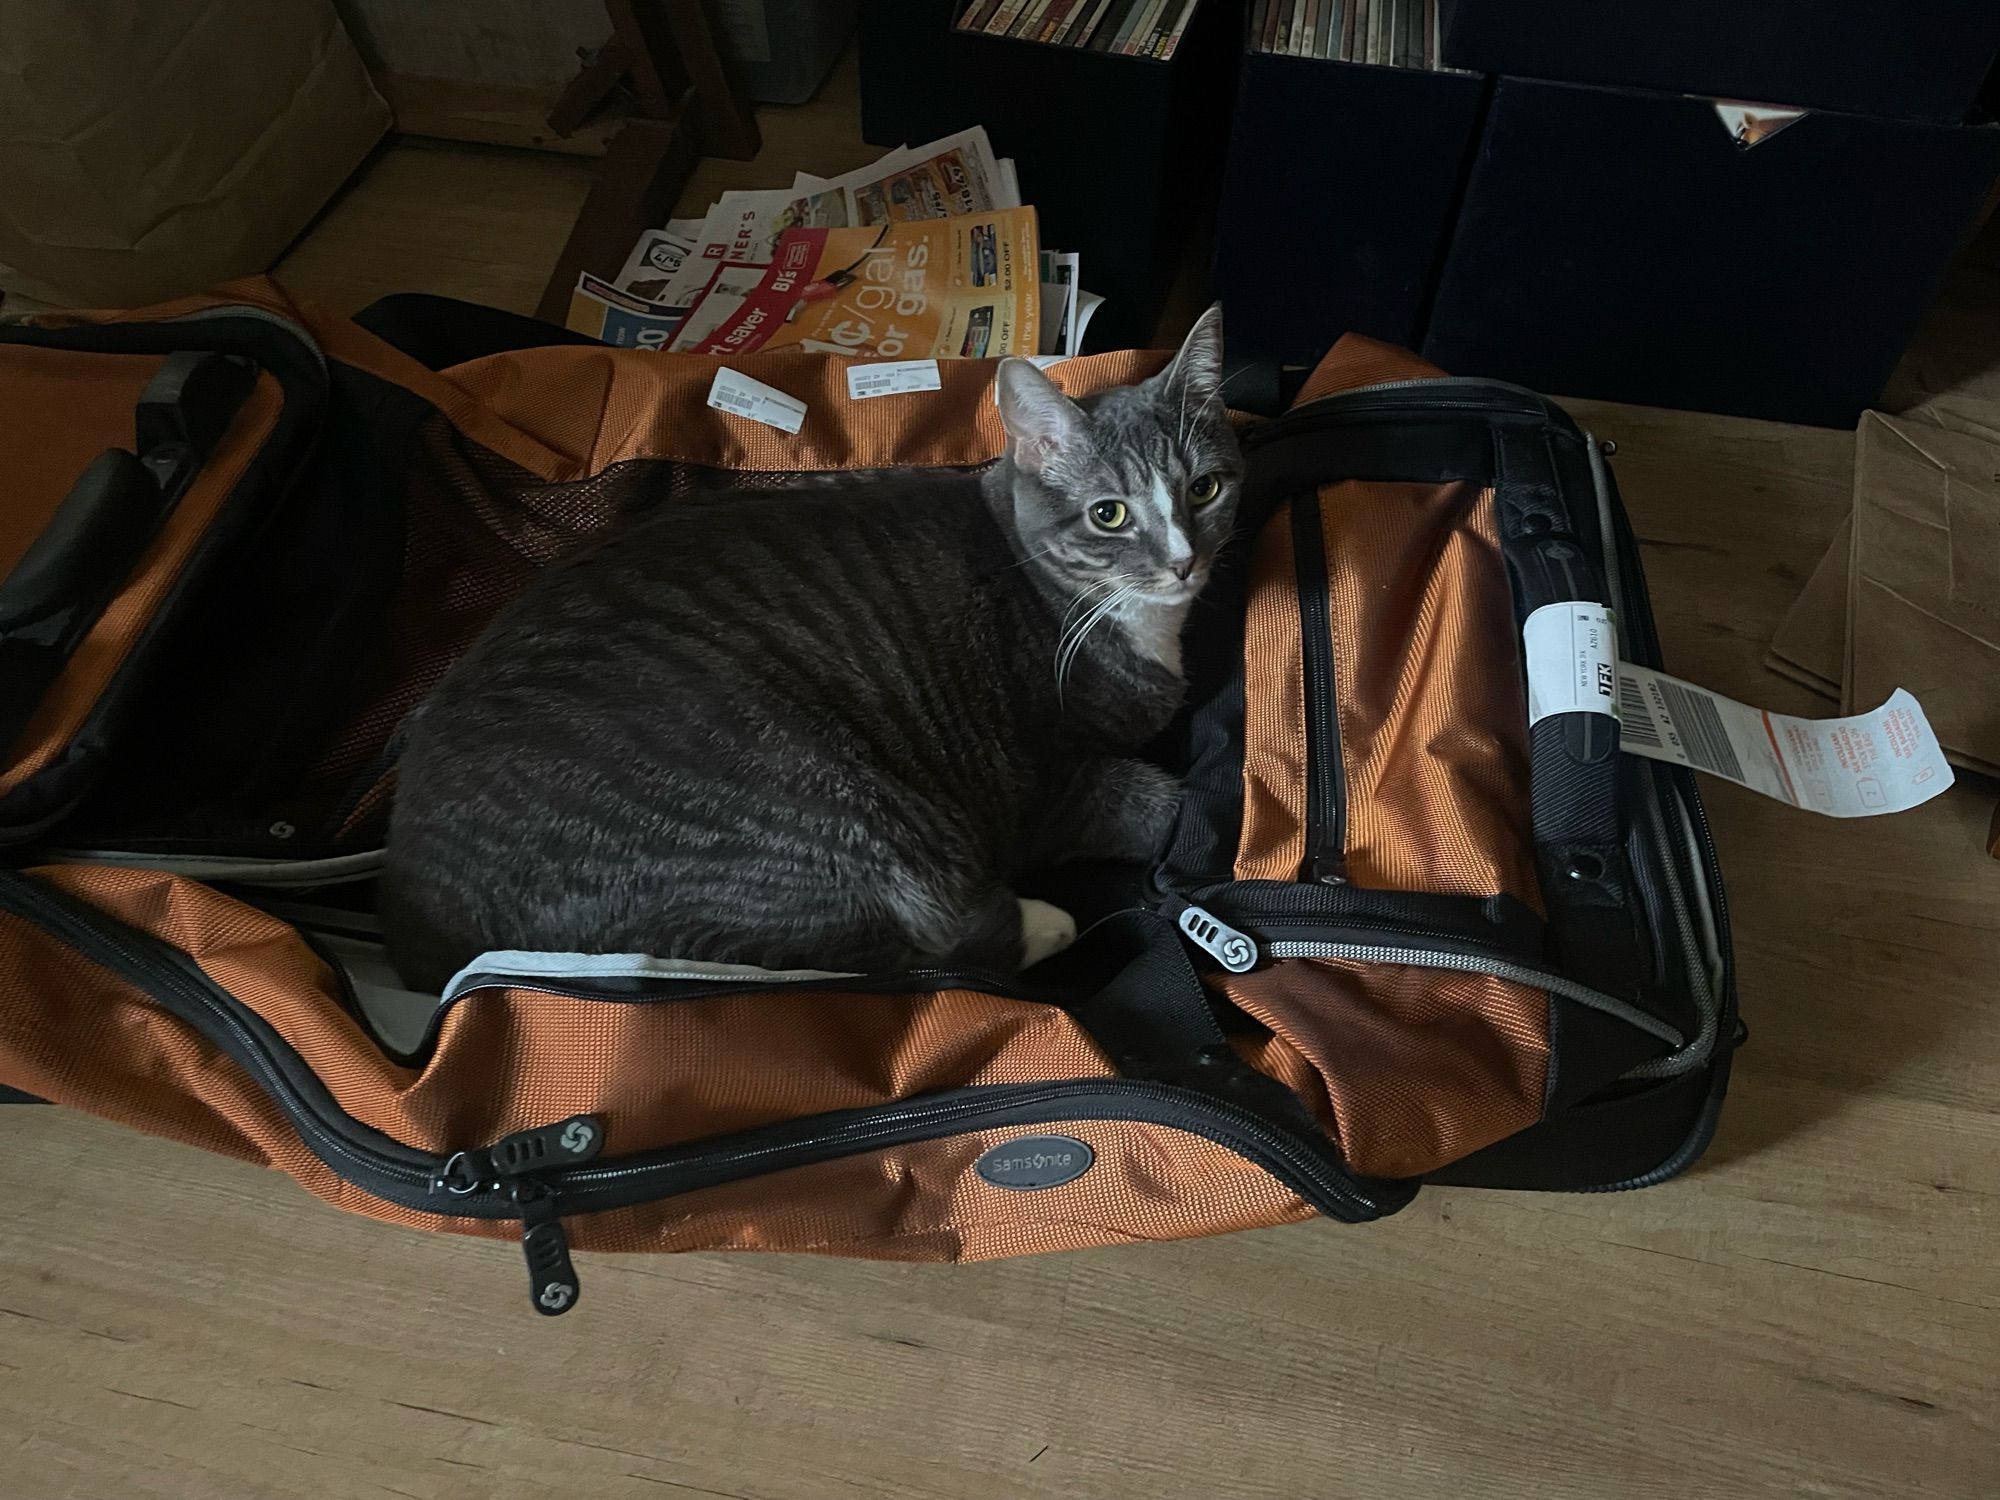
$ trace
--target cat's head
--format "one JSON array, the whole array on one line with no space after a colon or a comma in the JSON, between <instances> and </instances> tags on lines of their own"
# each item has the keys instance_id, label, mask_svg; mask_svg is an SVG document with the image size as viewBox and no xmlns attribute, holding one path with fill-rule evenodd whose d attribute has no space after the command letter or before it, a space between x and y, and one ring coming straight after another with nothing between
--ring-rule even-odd
<instances>
[{"instance_id":1,"label":"cat's head","mask_svg":"<svg viewBox=\"0 0 2000 1500\"><path fill-rule=\"evenodd\" d=\"M1242 457L1221 398L1222 325L1219 305L1201 316L1172 362L1161 373L1138 385L1071 401L1032 362L1015 357L1000 362L996 394L1007 437L1007 475L1020 551L1079 589L1095 585L1130 591L1129 597L1160 603L1186 603L1204 586L1216 553L1231 534L1243 472Z\"/></svg>"}]
</instances>

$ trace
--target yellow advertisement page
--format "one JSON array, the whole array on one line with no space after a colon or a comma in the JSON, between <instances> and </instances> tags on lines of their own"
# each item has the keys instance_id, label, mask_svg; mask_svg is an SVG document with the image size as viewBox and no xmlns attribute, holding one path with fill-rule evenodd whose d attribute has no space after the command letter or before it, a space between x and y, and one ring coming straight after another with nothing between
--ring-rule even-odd
<instances>
[{"instance_id":1,"label":"yellow advertisement page","mask_svg":"<svg viewBox=\"0 0 2000 1500\"><path fill-rule=\"evenodd\" d=\"M1038 352L1039 256L1034 209L1016 208L947 218L852 228L786 230L770 267L738 267L739 276L719 279L689 313L673 345L677 350L725 356L787 344L825 352L872 358L975 358Z\"/></svg>"}]
</instances>

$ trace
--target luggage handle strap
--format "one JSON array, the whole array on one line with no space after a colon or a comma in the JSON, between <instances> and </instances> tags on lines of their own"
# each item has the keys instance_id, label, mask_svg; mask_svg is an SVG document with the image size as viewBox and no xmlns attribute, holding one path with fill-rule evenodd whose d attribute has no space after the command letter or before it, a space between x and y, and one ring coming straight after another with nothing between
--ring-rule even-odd
<instances>
[{"instance_id":1,"label":"luggage handle strap","mask_svg":"<svg viewBox=\"0 0 2000 1500\"><path fill-rule=\"evenodd\" d=\"M255 371L246 361L211 352L183 351L169 355L141 394L135 410L135 452L115 447L104 450L87 466L46 525L0 585L0 637L19 635L100 595L120 583L165 514L192 481L249 393Z\"/></svg>"},{"instance_id":2,"label":"luggage handle strap","mask_svg":"<svg viewBox=\"0 0 2000 1500\"><path fill-rule=\"evenodd\" d=\"M0 585L0 750L18 741L69 656L120 589L166 515L186 491L249 394L257 374L249 361L209 351L178 351L168 355L140 395L134 413L135 451L108 447L87 466Z\"/></svg>"},{"instance_id":3,"label":"luggage handle strap","mask_svg":"<svg viewBox=\"0 0 2000 1500\"><path fill-rule=\"evenodd\" d=\"M110 566L131 548L131 538L150 530L159 499L157 486L140 459L123 448L109 448L92 460L0 587L0 636L14 636L70 608L95 584L101 583Z\"/></svg>"},{"instance_id":4,"label":"luggage handle strap","mask_svg":"<svg viewBox=\"0 0 2000 1500\"><path fill-rule=\"evenodd\" d=\"M1554 713L1529 730L1531 816L1537 864L1553 933L1562 935L1555 958L1565 973L1592 988L1629 1000L1638 996L1644 948L1636 915L1636 883L1626 852L1619 809L1620 759L1617 725L1601 714ZM1501 491L1501 545L1528 606L1574 598L1609 603L1608 585L1593 550L1575 528L1578 521L1594 529L1597 505L1574 494L1575 469L1566 472L1536 434L1496 433L1494 452L1496 490Z\"/></svg>"}]
</instances>

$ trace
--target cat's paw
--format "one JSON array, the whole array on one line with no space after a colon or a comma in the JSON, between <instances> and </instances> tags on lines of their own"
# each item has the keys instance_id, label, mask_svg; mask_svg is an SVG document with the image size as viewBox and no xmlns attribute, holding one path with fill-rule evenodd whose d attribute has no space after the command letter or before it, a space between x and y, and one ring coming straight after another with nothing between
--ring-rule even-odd
<instances>
[{"instance_id":1,"label":"cat's paw","mask_svg":"<svg viewBox=\"0 0 2000 1500\"><path fill-rule=\"evenodd\" d=\"M1077 938L1076 922L1070 914L1048 903L1036 899L1017 898L1020 911L1022 935L1022 968L1030 967L1068 948Z\"/></svg>"}]
</instances>

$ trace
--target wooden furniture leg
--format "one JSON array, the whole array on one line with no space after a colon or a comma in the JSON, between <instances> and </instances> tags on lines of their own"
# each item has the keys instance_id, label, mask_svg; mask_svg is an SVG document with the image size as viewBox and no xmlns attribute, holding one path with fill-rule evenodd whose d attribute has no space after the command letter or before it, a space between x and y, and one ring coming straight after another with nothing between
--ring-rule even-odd
<instances>
[{"instance_id":1,"label":"wooden furniture leg","mask_svg":"<svg viewBox=\"0 0 2000 1500\"><path fill-rule=\"evenodd\" d=\"M614 35L563 93L549 117L550 127L563 136L579 127L602 100L622 85L630 87L639 109L614 140L536 309L544 321L563 322L578 276L586 271L608 278L616 273L641 232L665 223L701 152L742 160L757 155L762 137L748 102L731 81L702 0L604 0Z\"/></svg>"},{"instance_id":2,"label":"wooden furniture leg","mask_svg":"<svg viewBox=\"0 0 2000 1500\"><path fill-rule=\"evenodd\" d=\"M698 158L692 132L677 122L633 118L613 141L537 307L537 316L548 322L564 323L573 289L584 271L606 276L615 273L642 232L665 223Z\"/></svg>"},{"instance_id":3,"label":"wooden furniture leg","mask_svg":"<svg viewBox=\"0 0 2000 1500\"><path fill-rule=\"evenodd\" d=\"M704 0L614 0L614 4L634 5L643 28L664 20L667 38L677 54L698 99L704 153L739 160L754 159L761 147L761 134L748 101L736 86L717 47Z\"/></svg>"}]
</instances>

